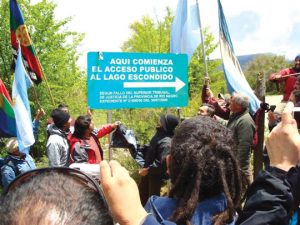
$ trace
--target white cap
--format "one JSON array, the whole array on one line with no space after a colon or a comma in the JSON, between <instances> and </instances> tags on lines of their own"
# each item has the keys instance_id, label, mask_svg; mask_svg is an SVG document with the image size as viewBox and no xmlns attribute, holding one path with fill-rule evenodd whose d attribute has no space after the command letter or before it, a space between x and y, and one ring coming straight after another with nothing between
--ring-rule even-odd
<instances>
[{"instance_id":1,"label":"white cap","mask_svg":"<svg viewBox=\"0 0 300 225\"><path fill-rule=\"evenodd\" d=\"M16 138L10 138L6 145L7 151L10 153L14 153L17 149L18 151L18 142Z\"/></svg>"}]
</instances>

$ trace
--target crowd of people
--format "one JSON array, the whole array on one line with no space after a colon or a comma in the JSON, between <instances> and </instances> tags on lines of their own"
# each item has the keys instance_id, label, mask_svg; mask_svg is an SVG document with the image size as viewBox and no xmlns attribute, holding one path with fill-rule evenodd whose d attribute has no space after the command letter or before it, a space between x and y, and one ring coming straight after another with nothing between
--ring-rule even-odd
<instances>
[{"instance_id":1,"label":"crowd of people","mask_svg":"<svg viewBox=\"0 0 300 225\"><path fill-rule=\"evenodd\" d=\"M209 88L209 81L205 80L202 95L203 105L199 107L198 115L180 122L179 118L171 114L160 115L156 131L148 145L143 146L143 162L138 172L141 178L138 184L131 178L127 170L116 161L107 162L104 158L102 148L99 139L115 130L120 125L119 121L105 125L99 129L95 128L90 111L72 120L67 105L62 104L52 111L47 127L48 139L46 145L49 167L37 170L31 155L18 152L18 143L14 137L7 142L8 156L0 160L1 172L1 182L5 192L0 198L0 224L6 225L11 224L111 224L118 223L122 225L155 224L216 224L240 224L244 225L275 224L297 224L300 199L300 137L297 126L297 122L293 117L293 108L300 105L300 77L293 76L300 71L300 55L295 60L295 67L271 76L271 80L281 81L293 79L293 89L285 88L283 102L285 103L283 111L269 110L268 115L270 132L266 140L265 157L265 169L254 179L250 170L251 150L256 126L248 110L249 98L244 93L234 93L229 97L214 97ZM73 163L100 164L100 177L93 179L83 172L67 167ZM37 133L40 118L46 113L40 108L33 122L34 132ZM161 196L161 187L167 179L170 183L167 195ZM292 85L290 80L286 85Z\"/></svg>"},{"instance_id":2,"label":"crowd of people","mask_svg":"<svg viewBox=\"0 0 300 225\"><path fill-rule=\"evenodd\" d=\"M101 189L98 183L80 171L64 167L53 167L31 170L24 173L13 181L0 200L0 206L1 224L112 224L117 221L120 225L135 224L281 224L289 224L292 212L299 204L299 181L300 138L295 121L292 116L293 103L288 103L283 113L281 122L272 130L266 141L271 166L266 170L261 172L248 189L246 195L246 201L242 207L241 200L245 185L242 172L236 154L236 148L231 131L213 118L206 116L200 116L185 120L176 130L172 139L170 151L166 158L167 170L171 180L171 188L167 197L150 196L144 208L141 202L138 187L125 168L115 161L108 162L104 160L100 162L100 173Z\"/></svg>"},{"instance_id":3,"label":"crowd of people","mask_svg":"<svg viewBox=\"0 0 300 225\"><path fill-rule=\"evenodd\" d=\"M88 110L87 115L79 116L75 121L69 114L68 106L64 104L61 104L51 112L51 116L47 121L47 133L48 137L46 145L46 149L49 167L67 167L73 163L84 163L95 164L103 160L103 151L101 147L99 139L107 134L111 133L118 125L120 122L116 122L112 124L108 124L96 129L91 117L91 111ZM17 138L10 138L7 143L7 150L8 154L5 158L0 158L0 172L1 181L0 183L4 190L6 190L11 182L19 175L25 172L36 168L33 158L29 155L30 147L23 153L19 151ZM39 109L33 122L33 129L34 135L36 138L39 128L39 121L45 114L44 109Z\"/></svg>"}]
</instances>

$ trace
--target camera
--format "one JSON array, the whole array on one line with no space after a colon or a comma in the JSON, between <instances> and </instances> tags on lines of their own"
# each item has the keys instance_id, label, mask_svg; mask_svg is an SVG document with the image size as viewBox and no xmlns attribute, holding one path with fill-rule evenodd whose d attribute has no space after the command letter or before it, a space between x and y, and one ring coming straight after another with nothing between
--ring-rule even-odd
<instances>
[{"instance_id":1,"label":"camera","mask_svg":"<svg viewBox=\"0 0 300 225\"><path fill-rule=\"evenodd\" d=\"M270 111L274 112L275 108L276 110L276 105L269 105L268 103L264 102L263 101L260 105L261 108L265 110L265 112L269 112Z\"/></svg>"},{"instance_id":2,"label":"camera","mask_svg":"<svg viewBox=\"0 0 300 225\"><path fill-rule=\"evenodd\" d=\"M80 170L93 178L98 181L99 181L100 175L100 171L99 164L95 164L79 163L72 163L69 167L71 168Z\"/></svg>"},{"instance_id":3,"label":"camera","mask_svg":"<svg viewBox=\"0 0 300 225\"><path fill-rule=\"evenodd\" d=\"M293 112L293 116L297 123L297 129L300 130L300 107L294 107Z\"/></svg>"}]
</instances>

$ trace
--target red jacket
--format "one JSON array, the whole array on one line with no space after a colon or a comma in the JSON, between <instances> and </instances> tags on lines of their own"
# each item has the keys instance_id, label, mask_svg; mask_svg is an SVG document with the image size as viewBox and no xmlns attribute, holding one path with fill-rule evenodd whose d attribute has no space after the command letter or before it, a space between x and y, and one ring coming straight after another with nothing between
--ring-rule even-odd
<instances>
[{"instance_id":1,"label":"red jacket","mask_svg":"<svg viewBox=\"0 0 300 225\"><path fill-rule=\"evenodd\" d=\"M114 127L114 125L113 124L109 124L102 127L97 131L92 133L92 137L95 141L100 151L100 154L96 149L92 149L90 145L88 140L78 138L73 135L68 138L68 139L70 146L70 163L78 162L77 163L83 162L91 164L95 164L98 163L103 160L103 151L100 144L99 139L100 138L113 131Z\"/></svg>"},{"instance_id":2,"label":"red jacket","mask_svg":"<svg viewBox=\"0 0 300 225\"><path fill-rule=\"evenodd\" d=\"M287 68L283 70L282 70L278 73L271 74L269 77L270 82L271 81L280 82L285 82L284 87L283 93L283 97L282 101L288 101L291 93L294 89L294 88L296 81L296 76L287 77L288 75L296 73L296 71L292 68ZM277 75L281 75L282 76L278 79L275 79L275 78Z\"/></svg>"},{"instance_id":3,"label":"red jacket","mask_svg":"<svg viewBox=\"0 0 300 225\"><path fill-rule=\"evenodd\" d=\"M216 115L226 120L230 119L229 118L230 112L230 110L228 106L225 101L225 100L213 97L209 97L207 94L207 85L203 85L202 94L202 103L206 103L211 105L214 106L215 110L215 115Z\"/></svg>"}]
</instances>

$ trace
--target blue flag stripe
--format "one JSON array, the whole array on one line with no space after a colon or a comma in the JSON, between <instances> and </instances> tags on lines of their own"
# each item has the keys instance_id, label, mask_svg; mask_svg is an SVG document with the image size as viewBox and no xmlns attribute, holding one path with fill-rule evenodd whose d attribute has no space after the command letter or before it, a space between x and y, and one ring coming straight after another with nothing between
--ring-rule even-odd
<instances>
[{"instance_id":1,"label":"blue flag stripe","mask_svg":"<svg viewBox=\"0 0 300 225\"><path fill-rule=\"evenodd\" d=\"M233 45L229 34L227 25L220 0L218 0L219 12L220 37L220 43L221 53L223 61L223 65L224 73L228 91L231 95L234 92L246 94L249 98L250 104L249 106L250 112L253 116L255 114L260 106L260 102L254 93L246 79L241 68L233 49Z\"/></svg>"},{"instance_id":2,"label":"blue flag stripe","mask_svg":"<svg viewBox=\"0 0 300 225\"><path fill-rule=\"evenodd\" d=\"M33 133L33 129L32 124L30 107L28 98L27 89L29 88L27 79L29 79L27 75L22 61L21 48L19 50L15 70L15 75L13 83L12 94L14 105L13 107L17 124L17 136L19 148L19 151L23 153L28 154L29 148L35 141Z\"/></svg>"},{"instance_id":3,"label":"blue flag stripe","mask_svg":"<svg viewBox=\"0 0 300 225\"><path fill-rule=\"evenodd\" d=\"M197 5L195 0L179 0L177 6L176 13L172 24L170 38L170 53L181 54L188 54L189 62L195 50L201 42L200 30L199 17L198 19L199 14Z\"/></svg>"}]
</instances>

